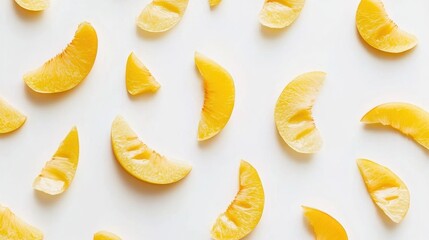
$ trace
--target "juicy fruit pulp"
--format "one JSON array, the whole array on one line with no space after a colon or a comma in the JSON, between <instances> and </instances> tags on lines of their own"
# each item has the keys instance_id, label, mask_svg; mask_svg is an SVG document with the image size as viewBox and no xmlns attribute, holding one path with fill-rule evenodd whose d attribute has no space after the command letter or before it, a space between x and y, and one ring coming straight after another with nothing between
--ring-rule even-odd
<instances>
[{"instance_id":1,"label":"juicy fruit pulp","mask_svg":"<svg viewBox=\"0 0 429 240\"><path fill-rule=\"evenodd\" d=\"M356 161L368 191L373 201L393 222L398 223L402 221L408 211L410 202L410 195L408 189L401 179L390 170L385 167L366 159L360 159Z\"/></svg>"},{"instance_id":2,"label":"juicy fruit pulp","mask_svg":"<svg viewBox=\"0 0 429 240\"><path fill-rule=\"evenodd\" d=\"M141 93L150 92L156 92L160 87L160 85L155 79L149 71L137 57L134 53L131 53L128 58L127 62L126 71L126 84L128 92L132 95L136 95Z\"/></svg>"},{"instance_id":3,"label":"juicy fruit pulp","mask_svg":"<svg viewBox=\"0 0 429 240\"><path fill-rule=\"evenodd\" d=\"M233 202L229 206L227 210L218 217L212 228L211 233L212 238L218 240L237 240L242 238L249 234L256 227L259 222L263 212L265 199L263 185L255 168L247 162L241 160L239 175L239 190Z\"/></svg>"},{"instance_id":4,"label":"juicy fruit pulp","mask_svg":"<svg viewBox=\"0 0 429 240\"><path fill-rule=\"evenodd\" d=\"M79 145L78 132L75 126L72 129L63 141L54 155L46 164L42 171L39 175L35 180L33 184L33 189L52 195L56 195L61 193L65 191L73 181L78 164L79 156Z\"/></svg>"},{"instance_id":5,"label":"juicy fruit pulp","mask_svg":"<svg viewBox=\"0 0 429 240\"><path fill-rule=\"evenodd\" d=\"M25 122L26 120L26 116L25 116L6 102L6 101L0 98L0 134L12 132L16 130L22 126Z\"/></svg>"},{"instance_id":6,"label":"juicy fruit pulp","mask_svg":"<svg viewBox=\"0 0 429 240\"><path fill-rule=\"evenodd\" d=\"M26 223L20 219L13 213L11 212L9 208L4 207L0 205L0 239L5 240L42 240L44 237L42 232L34 227Z\"/></svg>"},{"instance_id":7,"label":"juicy fruit pulp","mask_svg":"<svg viewBox=\"0 0 429 240\"><path fill-rule=\"evenodd\" d=\"M105 231L100 231L96 233L95 232L93 239L94 240L120 240L122 239L118 236L112 233Z\"/></svg>"},{"instance_id":8,"label":"juicy fruit pulp","mask_svg":"<svg viewBox=\"0 0 429 240\"><path fill-rule=\"evenodd\" d=\"M49 5L49 0L15 0L16 3L21 7L27 10L32 11L42 11L46 9Z\"/></svg>"},{"instance_id":9,"label":"juicy fruit pulp","mask_svg":"<svg viewBox=\"0 0 429 240\"><path fill-rule=\"evenodd\" d=\"M188 4L188 0L154 0L149 4L147 5L141 13L137 20L137 25L142 29L149 32L163 32L168 30L175 26L181 19L186 9Z\"/></svg>"},{"instance_id":10,"label":"juicy fruit pulp","mask_svg":"<svg viewBox=\"0 0 429 240\"><path fill-rule=\"evenodd\" d=\"M129 126L122 117L117 117L112 124L111 137L113 150L117 160L126 171L135 177L143 181L155 184L168 184L176 182L182 179L188 175L192 168L190 165L183 163L171 161L148 147L143 143Z\"/></svg>"},{"instance_id":11,"label":"juicy fruit pulp","mask_svg":"<svg viewBox=\"0 0 429 240\"><path fill-rule=\"evenodd\" d=\"M198 133L198 140L201 141L209 139L218 134L225 126L229 120L234 107L235 97L235 89L234 82L230 74L223 68L215 62L199 53L195 53L195 63L204 81L204 92L205 94L204 103L199 124Z\"/></svg>"},{"instance_id":12,"label":"juicy fruit pulp","mask_svg":"<svg viewBox=\"0 0 429 240\"><path fill-rule=\"evenodd\" d=\"M403 31L388 17L383 4L380 0L361 0L356 13L356 24L358 31L363 39L370 45L375 48L382 51L392 53L400 53L414 48L417 44L417 40L415 36Z\"/></svg>"},{"instance_id":13,"label":"juicy fruit pulp","mask_svg":"<svg viewBox=\"0 0 429 240\"><path fill-rule=\"evenodd\" d=\"M96 58L98 46L98 39L95 29L88 23L85 22L80 24L71 43L66 48L64 51L55 57L48 61L41 67L24 75L24 82L33 90L40 93L57 93L69 90L75 87L87 77L93 66Z\"/></svg>"},{"instance_id":14,"label":"juicy fruit pulp","mask_svg":"<svg viewBox=\"0 0 429 240\"><path fill-rule=\"evenodd\" d=\"M345 230L339 222L331 216L326 213L316 209L308 207L303 206L304 214L306 218L312 227L315 234L317 240L347 240L348 238L347 234Z\"/></svg>"},{"instance_id":15,"label":"juicy fruit pulp","mask_svg":"<svg viewBox=\"0 0 429 240\"><path fill-rule=\"evenodd\" d=\"M315 153L322 147L322 140L320 134L315 125L312 115L312 107L325 79L326 74L322 72L309 72L299 76L287 85L279 97L275 109L275 122L279 133L285 142L296 151L302 153Z\"/></svg>"},{"instance_id":16,"label":"juicy fruit pulp","mask_svg":"<svg viewBox=\"0 0 429 240\"><path fill-rule=\"evenodd\" d=\"M300 14L304 6L305 0L265 0L264 6L259 15L259 20L262 25L271 28L283 28L288 26L294 22Z\"/></svg>"}]
</instances>

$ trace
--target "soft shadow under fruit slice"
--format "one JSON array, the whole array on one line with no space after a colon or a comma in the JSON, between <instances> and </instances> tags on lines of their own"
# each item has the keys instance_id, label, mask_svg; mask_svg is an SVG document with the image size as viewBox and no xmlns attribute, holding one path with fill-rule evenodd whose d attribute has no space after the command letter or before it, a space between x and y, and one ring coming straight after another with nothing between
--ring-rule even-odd
<instances>
[{"instance_id":1,"label":"soft shadow under fruit slice","mask_svg":"<svg viewBox=\"0 0 429 240\"><path fill-rule=\"evenodd\" d=\"M297 19L301 12L304 6L305 0L265 0L263 7L259 15L259 20L262 25L271 28L282 28L286 27L290 25Z\"/></svg>"},{"instance_id":2,"label":"soft shadow under fruit slice","mask_svg":"<svg viewBox=\"0 0 429 240\"><path fill-rule=\"evenodd\" d=\"M21 113L9 104L4 100L0 98L0 134L2 134L12 132L18 129L25 123L27 118Z\"/></svg>"},{"instance_id":3,"label":"soft shadow under fruit slice","mask_svg":"<svg viewBox=\"0 0 429 240\"><path fill-rule=\"evenodd\" d=\"M315 234L317 240L347 240L348 238L346 231L343 227L338 221L328 214L317 209L312 208L303 206L304 214L306 218L312 227Z\"/></svg>"},{"instance_id":4,"label":"soft shadow under fruit slice","mask_svg":"<svg viewBox=\"0 0 429 240\"><path fill-rule=\"evenodd\" d=\"M0 239L5 240L42 240L44 237L42 232L34 227L26 223L22 220L17 217L10 209L0 205Z\"/></svg>"},{"instance_id":5,"label":"soft shadow under fruit slice","mask_svg":"<svg viewBox=\"0 0 429 240\"><path fill-rule=\"evenodd\" d=\"M127 91L132 95L137 95L142 93L151 92L156 92L160 87L160 85L155 79L149 71L137 57L134 53L131 53L128 58L126 68L126 81Z\"/></svg>"},{"instance_id":6,"label":"soft shadow under fruit slice","mask_svg":"<svg viewBox=\"0 0 429 240\"><path fill-rule=\"evenodd\" d=\"M38 11L42 11L46 9L49 5L49 0L15 0L15 1L18 5L24 9L37 12Z\"/></svg>"},{"instance_id":7,"label":"soft shadow under fruit slice","mask_svg":"<svg viewBox=\"0 0 429 240\"><path fill-rule=\"evenodd\" d=\"M122 239L118 236L112 233L105 231L100 231L96 233L95 233L93 237L93 240L120 240Z\"/></svg>"}]
</instances>

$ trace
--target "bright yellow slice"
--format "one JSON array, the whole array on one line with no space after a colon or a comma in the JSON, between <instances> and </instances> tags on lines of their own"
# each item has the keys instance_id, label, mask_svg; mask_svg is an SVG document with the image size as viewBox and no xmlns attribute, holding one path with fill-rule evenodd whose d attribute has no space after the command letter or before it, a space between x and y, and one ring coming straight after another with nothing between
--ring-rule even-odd
<instances>
[{"instance_id":1,"label":"bright yellow slice","mask_svg":"<svg viewBox=\"0 0 429 240\"><path fill-rule=\"evenodd\" d=\"M80 24L72 42L68 45L64 51L55 57L48 61L41 67L24 75L24 82L33 90L40 93L57 93L69 90L75 87L87 77L92 68L96 58L98 46L98 39L95 29L88 23L85 22Z\"/></svg>"},{"instance_id":2,"label":"bright yellow slice","mask_svg":"<svg viewBox=\"0 0 429 240\"><path fill-rule=\"evenodd\" d=\"M300 75L287 85L279 97L275 109L275 122L279 133L285 142L294 150L301 153L314 153L320 150L322 144L322 140L320 134L315 125L312 115L312 108L316 98L323 84L326 74L323 72L311 72Z\"/></svg>"},{"instance_id":3,"label":"bright yellow slice","mask_svg":"<svg viewBox=\"0 0 429 240\"><path fill-rule=\"evenodd\" d=\"M204 88L205 98L198 130L198 140L201 141L209 139L215 136L223 129L229 120L234 107L235 97L235 89L234 82L230 74L221 66L212 60L197 52L195 54L195 63L204 81Z\"/></svg>"},{"instance_id":4,"label":"bright yellow slice","mask_svg":"<svg viewBox=\"0 0 429 240\"><path fill-rule=\"evenodd\" d=\"M317 240L347 240L348 238L346 231L338 221L328 214L317 209L312 208L303 206L304 214L306 218L312 227L315 234Z\"/></svg>"},{"instance_id":5,"label":"bright yellow slice","mask_svg":"<svg viewBox=\"0 0 429 240\"><path fill-rule=\"evenodd\" d=\"M380 0L361 0L356 13L356 24L358 31L363 39L370 45L375 48L382 51L392 53L400 53L414 48L417 44L417 38L413 35L403 31L388 17L383 4Z\"/></svg>"},{"instance_id":6,"label":"bright yellow slice","mask_svg":"<svg viewBox=\"0 0 429 240\"><path fill-rule=\"evenodd\" d=\"M137 20L137 25L142 29L149 32L163 32L168 30L175 26L181 19L186 9L188 4L188 0L154 0L144 8Z\"/></svg>"},{"instance_id":7,"label":"bright yellow slice","mask_svg":"<svg viewBox=\"0 0 429 240\"><path fill-rule=\"evenodd\" d=\"M42 232L34 227L26 223L22 220L17 217L9 208L4 207L0 205L0 239L3 240L42 240L44 237Z\"/></svg>"},{"instance_id":8,"label":"bright yellow slice","mask_svg":"<svg viewBox=\"0 0 429 240\"><path fill-rule=\"evenodd\" d=\"M160 85L155 79L149 71L137 57L134 53L131 53L128 58L127 62L126 71L126 84L128 92L132 95L137 95L142 93L151 92L156 92L160 87Z\"/></svg>"},{"instance_id":9,"label":"bright yellow slice","mask_svg":"<svg viewBox=\"0 0 429 240\"><path fill-rule=\"evenodd\" d=\"M359 159L357 162L359 169L371 198L374 202L393 222L397 223L401 222L406 215L408 211L410 203L410 195L407 187L403 181L389 169L385 167L366 159Z\"/></svg>"},{"instance_id":10,"label":"bright yellow slice","mask_svg":"<svg viewBox=\"0 0 429 240\"><path fill-rule=\"evenodd\" d=\"M93 239L94 240L120 240L122 239L118 236L112 233L105 231L100 231L96 233L95 232Z\"/></svg>"},{"instance_id":11,"label":"bright yellow slice","mask_svg":"<svg viewBox=\"0 0 429 240\"><path fill-rule=\"evenodd\" d=\"M209 3L211 7L217 6L222 0L209 0Z\"/></svg>"},{"instance_id":12,"label":"bright yellow slice","mask_svg":"<svg viewBox=\"0 0 429 240\"><path fill-rule=\"evenodd\" d=\"M117 160L126 171L135 177L143 181L155 184L170 184L179 181L188 175L192 168L189 164L170 160L146 146L138 137L125 121L123 118L118 116L113 123L111 131L111 137L113 150Z\"/></svg>"},{"instance_id":13,"label":"bright yellow slice","mask_svg":"<svg viewBox=\"0 0 429 240\"><path fill-rule=\"evenodd\" d=\"M0 134L2 134L12 132L20 128L26 121L26 116L25 116L9 104L4 100L0 98Z\"/></svg>"},{"instance_id":14,"label":"bright yellow slice","mask_svg":"<svg viewBox=\"0 0 429 240\"><path fill-rule=\"evenodd\" d=\"M79 153L79 145L78 132L75 126L72 129L63 141L54 155L51 160L47 162L41 173L39 175L35 180L33 184L33 189L52 195L57 195L65 191L69 186L73 180L78 165Z\"/></svg>"},{"instance_id":15,"label":"bright yellow slice","mask_svg":"<svg viewBox=\"0 0 429 240\"><path fill-rule=\"evenodd\" d=\"M411 137L418 143L428 149L429 149L429 113L422 109L414 105L407 103L397 103L393 102L380 105L374 108L364 115L360 122L368 124L376 124L376 123L390 126L406 135Z\"/></svg>"},{"instance_id":16,"label":"bright yellow slice","mask_svg":"<svg viewBox=\"0 0 429 240\"><path fill-rule=\"evenodd\" d=\"M257 171L252 165L245 161L241 161L239 173L239 190L233 202L229 206L226 211L219 216L212 228L211 233L212 238L218 240L236 240L241 239L247 235L255 229L261 218L263 212L265 199L263 186Z\"/></svg>"},{"instance_id":17,"label":"bright yellow slice","mask_svg":"<svg viewBox=\"0 0 429 240\"><path fill-rule=\"evenodd\" d=\"M49 5L49 0L15 0L16 3L21 7L27 10L32 11L42 11L46 9Z\"/></svg>"},{"instance_id":18,"label":"bright yellow slice","mask_svg":"<svg viewBox=\"0 0 429 240\"><path fill-rule=\"evenodd\" d=\"M259 20L262 25L271 28L282 28L286 27L290 25L297 19L301 12L304 6L305 0L265 0L264 6L259 15Z\"/></svg>"}]
</instances>

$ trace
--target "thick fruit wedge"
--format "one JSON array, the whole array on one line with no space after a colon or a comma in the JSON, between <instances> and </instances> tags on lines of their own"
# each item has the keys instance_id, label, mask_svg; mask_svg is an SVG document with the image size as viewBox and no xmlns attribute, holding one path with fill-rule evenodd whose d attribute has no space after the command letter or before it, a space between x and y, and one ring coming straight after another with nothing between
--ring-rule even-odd
<instances>
[{"instance_id":1,"label":"thick fruit wedge","mask_svg":"<svg viewBox=\"0 0 429 240\"><path fill-rule=\"evenodd\" d=\"M95 232L93 239L94 240L120 240L122 239L118 236L112 233L105 231L100 231L96 233Z\"/></svg>"},{"instance_id":2,"label":"thick fruit wedge","mask_svg":"<svg viewBox=\"0 0 429 240\"><path fill-rule=\"evenodd\" d=\"M154 0L144 8L137 20L137 25L142 29L149 32L163 32L168 30L175 26L181 19L186 9L188 4L188 0Z\"/></svg>"},{"instance_id":3,"label":"thick fruit wedge","mask_svg":"<svg viewBox=\"0 0 429 240\"><path fill-rule=\"evenodd\" d=\"M283 28L288 26L294 22L300 14L304 6L305 0L265 0L264 6L259 15L259 20L262 25L271 28Z\"/></svg>"},{"instance_id":4,"label":"thick fruit wedge","mask_svg":"<svg viewBox=\"0 0 429 240\"><path fill-rule=\"evenodd\" d=\"M218 217L212 228L211 233L212 238L218 240L236 240L241 239L255 229L261 218L263 212L265 199L263 186L256 169L246 161L241 161L239 175L239 190L233 202L229 206L227 210Z\"/></svg>"},{"instance_id":5,"label":"thick fruit wedge","mask_svg":"<svg viewBox=\"0 0 429 240\"><path fill-rule=\"evenodd\" d=\"M143 181L155 184L170 184L179 181L188 175L192 168L189 164L169 160L148 147L143 143L125 121L122 117L117 117L113 123L111 131L111 137L113 150L117 160L126 171L135 177Z\"/></svg>"},{"instance_id":6,"label":"thick fruit wedge","mask_svg":"<svg viewBox=\"0 0 429 240\"><path fill-rule=\"evenodd\" d=\"M79 145L78 132L75 126L72 129L63 141L54 155L51 160L47 162L41 173L39 175L35 180L33 184L33 189L52 195L57 195L67 190L69 186L72 182L74 178L78 164L79 156Z\"/></svg>"},{"instance_id":7,"label":"thick fruit wedge","mask_svg":"<svg viewBox=\"0 0 429 240\"><path fill-rule=\"evenodd\" d=\"M209 0L209 3L211 7L217 6L222 0Z\"/></svg>"},{"instance_id":8,"label":"thick fruit wedge","mask_svg":"<svg viewBox=\"0 0 429 240\"><path fill-rule=\"evenodd\" d=\"M160 87L160 85L155 79L149 71L137 57L134 53L131 53L128 58L127 62L126 71L126 84L128 92L132 95L136 95L147 92L156 92Z\"/></svg>"},{"instance_id":9,"label":"thick fruit wedge","mask_svg":"<svg viewBox=\"0 0 429 240\"><path fill-rule=\"evenodd\" d=\"M13 213L11 212L9 208L4 207L0 205L0 239L3 240L42 240L44 237L42 232L34 227L26 223L20 219Z\"/></svg>"},{"instance_id":10,"label":"thick fruit wedge","mask_svg":"<svg viewBox=\"0 0 429 240\"><path fill-rule=\"evenodd\" d=\"M4 100L0 98L0 134L2 134L12 132L20 128L26 121L26 116L25 116L13 107L10 105Z\"/></svg>"},{"instance_id":11,"label":"thick fruit wedge","mask_svg":"<svg viewBox=\"0 0 429 240\"><path fill-rule=\"evenodd\" d=\"M95 29L88 23L85 22L80 24L71 43L66 48L64 51L45 63L44 65L39 68L24 75L24 82L33 90L40 93L57 93L69 90L75 87L87 77L92 68L96 58L98 46L98 39Z\"/></svg>"},{"instance_id":12,"label":"thick fruit wedge","mask_svg":"<svg viewBox=\"0 0 429 240\"><path fill-rule=\"evenodd\" d=\"M201 141L209 139L218 134L225 126L229 120L234 107L235 97L235 89L234 82L230 74L223 68L215 62L201 54L197 52L195 55L195 63L204 81L204 92L205 94L204 103L199 124L198 133L198 140Z\"/></svg>"},{"instance_id":13,"label":"thick fruit wedge","mask_svg":"<svg viewBox=\"0 0 429 240\"><path fill-rule=\"evenodd\" d=\"M356 24L358 31L363 39L370 45L375 48L382 51L392 53L400 53L414 48L417 44L417 40L415 36L403 31L388 17L383 4L380 0L361 0L356 13Z\"/></svg>"},{"instance_id":14,"label":"thick fruit wedge","mask_svg":"<svg viewBox=\"0 0 429 240\"><path fill-rule=\"evenodd\" d=\"M49 5L49 0L15 0L16 3L21 7L27 10L32 11L42 11L46 9Z\"/></svg>"},{"instance_id":15,"label":"thick fruit wedge","mask_svg":"<svg viewBox=\"0 0 429 240\"><path fill-rule=\"evenodd\" d=\"M385 167L366 159L359 159L357 162L359 169L371 198L374 202L393 222L397 223L401 222L406 215L408 211L410 203L410 195L407 187L401 179L390 170Z\"/></svg>"},{"instance_id":16,"label":"thick fruit wedge","mask_svg":"<svg viewBox=\"0 0 429 240\"><path fill-rule=\"evenodd\" d=\"M315 125L312 115L312 108L316 98L323 84L326 74L322 72L310 72L301 75L296 78L287 85L279 97L275 109L275 122L279 133L285 142L296 151L302 153L315 153L322 147L322 140L320 134Z\"/></svg>"},{"instance_id":17,"label":"thick fruit wedge","mask_svg":"<svg viewBox=\"0 0 429 240\"><path fill-rule=\"evenodd\" d=\"M304 214L306 218L312 227L315 234L317 240L347 240L348 238L346 231L338 221L328 214L317 209L312 208L303 206Z\"/></svg>"}]
</instances>

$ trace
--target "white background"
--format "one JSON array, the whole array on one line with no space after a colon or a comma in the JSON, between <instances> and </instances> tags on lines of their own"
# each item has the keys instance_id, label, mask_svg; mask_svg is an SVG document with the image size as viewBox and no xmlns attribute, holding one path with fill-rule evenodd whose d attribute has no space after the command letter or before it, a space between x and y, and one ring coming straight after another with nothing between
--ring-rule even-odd
<instances>
[{"instance_id":1,"label":"white background","mask_svg":"<svg viewBox=\"0 0 429 240\"><path fill-rule=\"evenodd\" d=\"M114 232L126 239L194 240L209 239L211 227L218 215L225 210L237 191L239 159L246 159L259 171L266 192L266 206L260 224L247 239L315 239L302 214L301 205L316 207L329 213L342 223L351 239L380 240L426 239L429 195L429 152L400 134L385 128L365 128L359 121L363 114L376 105L391 101L407 101L429 110L429 31L427 26L429 2L424 0L405 1L385 0L386 7L391 17L404 29L418 36L419 44L415 50L399 56L391 56L377 52L363 43L356 32L354 19L358 0L308 0L299 19L288 29L276 31L261 28L257 18L264 1L225 0L215 9L211 11L206 0L191 0L182 21L169 32L157 36L136 30L135 19L150 0L52 0L51 7L41 14L30 14L18 8L12 0L2 0L0 4L0 95L28 116L28 121L19 131L0 137L0 203L11 208L21 218L43 230L47 239L91 239L94 232L104 229ZM314 108L316 123L324 139L324 149L312 156L305 156L292 152L280 139L275 128L273 113L277 98L286 84L299 74L319 69L328 73L326 82ZM62 50L71 39L81 21L91 22L99 35L99 52L93 70L83 83L68 93L53 96L34 94L22 81L23 74L39 66ZM185 180L170 186L154 186L139 181L128 175L115 161L110 146L110 125L117 113L123 115L146 143L160 153L191 162L194 169ZM196 134L203 98L201 79L194 66L193 51L199 51L218 62L232 73L236 86L236 105L230 121L221 134L206 143L198 144ZM355 162L358 157L366 157L389 167L403 179L411 193L411 207L405 220L400 225L392 225L375 207L366 191ZM80 163L74 181L68 191L56 198L33 192L32 182L74 124L78 127L81 145ZM135 52L162 85L160 91L154 95L131 97L127 95L124 80L126 58L131 51Z\"/></svg>"}]
</instances>

